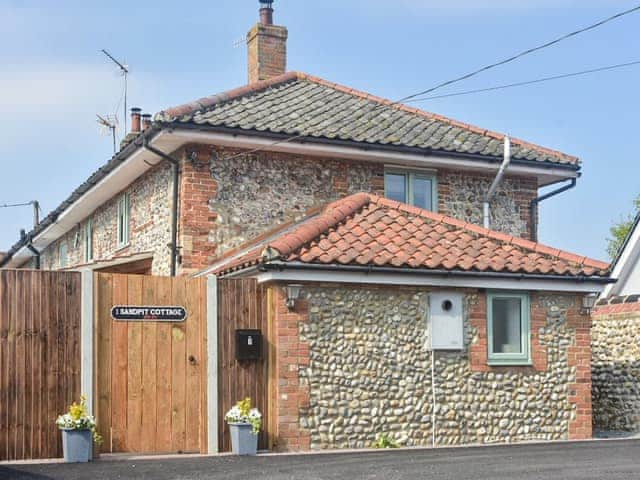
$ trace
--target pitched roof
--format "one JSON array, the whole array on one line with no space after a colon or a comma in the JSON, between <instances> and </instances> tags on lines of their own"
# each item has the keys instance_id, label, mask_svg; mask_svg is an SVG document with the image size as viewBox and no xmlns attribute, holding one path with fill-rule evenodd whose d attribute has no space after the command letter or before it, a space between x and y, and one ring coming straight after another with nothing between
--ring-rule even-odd
<instances>
[{"instance_id":1,"label":"pitched roof","mask_svg":"<svg viewBox=\"0 0 640 480\"><path fill-rule=\"evenodd\" d=\"M282 228L264 236L262 240L250 242L238 253L226 255L209 270L215 273L225 273L275 261L327 265L349 265L416 269L424 271L435 270L564 276L569 277L603 277L608 275L608 264L467 223L439 214L366 193L359 193L329 204L318 214L308 216L291 227Z\"/></svg>"},{"instance_id":2,"label":"pitched roof","mask_svg":"<svg viewBox=\"0 0 640 480\"><path fill-rule=\"evenodd\" d=\"M164 123L193 124L282 134L401 147L411 147L425 150L496 157L502 157L504 135L454 120L443 116L400 104L299 72L290 72L273 79L259 82L162 111L154 119ZM516 139L512 139L512 158L516 161L530 161L579 166L579 158Z\"/></svg>"}]
</instances>

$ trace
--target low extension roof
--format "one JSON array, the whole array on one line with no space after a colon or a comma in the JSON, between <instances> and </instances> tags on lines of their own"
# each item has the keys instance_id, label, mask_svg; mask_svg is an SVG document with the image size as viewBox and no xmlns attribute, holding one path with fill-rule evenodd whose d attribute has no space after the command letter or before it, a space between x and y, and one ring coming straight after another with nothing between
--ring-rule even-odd
<instances>
[{"instance_id":1,"label":"low extension roof","mask_svg":"<svg viewBox=\"0 0 640 480\"><path fill-rule=\"evenodd\" d=\"M259 265L294 263L312 265L347 265L409 269L420 271L433 271L486 272L574 278L594 277L593 279L607 277L609 264L487 229L446 216L367 193L358 193L327 205L323 210L287 227L283 227L264 236L262 240L251 242L217 262L208 272L219 274L225 274Z\"/></svg>"},{"instance_id":2,"label":"low extension roof","mask_svg":"<svg viewBox=\"0 0 640 480\"><path fill-rule=\"evenodd\" d=\"M164 123L192 124L291 135L302 135L306 137L359 142L366 144L416 148L430 151L498 157L502 157L504 135L454 120L447 117L397 103L303 73L290 72L273 79L259 82L162 111L156 115L155 120ZM512 139L512 159L579 167L579 158L517 139Z\"/></svg>"}]
</instances>

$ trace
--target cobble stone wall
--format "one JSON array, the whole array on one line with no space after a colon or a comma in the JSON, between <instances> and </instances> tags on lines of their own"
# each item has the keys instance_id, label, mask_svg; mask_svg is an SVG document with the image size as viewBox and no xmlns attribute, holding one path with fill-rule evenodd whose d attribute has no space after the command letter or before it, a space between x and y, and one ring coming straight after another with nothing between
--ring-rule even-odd
<instances>
[{"instance_id":1,"label":"cobble stone wall","mask_svg":"<svg viewBox=\"0 0 640 480\"><path fill-rule=\"evenodd\" d=\"M595 430L640 432L640 303L621 305L618 312L614 314L615 306L600 307L595 311L592 335L593 363L593 382L594 426Z\"/></svg>"},{"instance_id":2,"label":"cobble stone wall","mask_svg":"<svg viewBox=\"0 0 640 480\"><path fill-rule=\"evenodd\" d=\"M537 229L537 220L532 227L530 216L530 203L537 195L537 184L535 178L507 176L503 179L490 203L490 229L529 239L532 229ZM480 174L470 175L466 173L444 170L438 174L441 213L479 225L483 225L483 200L494 178L493 176Z\"/></svg>"},{"instance_id":3,"label":"cobble stone wall","mask_svg":"<svg viewBox=\"0 0 640 480\"><path fill-rule=\"evenodd\" d=\"M171 192L171 168L164 163L139 178L124 190L129 193L131 206L130 225L130 241L128 246L120 249L117 244L117 216L119 195L111 199L97 209L88 217L92 220L93 234L93 252L94 262L112 259L119 256L126 256L137 253L153 252L152 273L156 275L169 275L170 263L170 244ZM67 248L67 269L85 264L83 228L87 218L80 224L48 247L42 253L42 268L47 269L61 269L60 246L64 241Z\"/></svg>"},{"instance_id":4,"label":"cobble stone wall","mask_svg":"<svg viewBox=\"0 0 640 480\"><path fill-rule=\"evenodd\" d=\"M287 341L291 338L292 321L297 320L296 349L309 350L309 359L281 358L281 372L297 371L296 391L309 393L298 405L298 427L301 438L307 438L311 449L370 447L379 434L386 433L407 446L431 444L433 413L436 419L436 442L441 445L583 438L590 436L591 410L577 396L577 381L584 382L590 389L590 377L582 378L584 368L575 363L576 347L583 324L577 317L577 301L572 295L531 295L532 313L543 319L534 326L539 330L532 337L532 353L544 352L545 360L530 367L491 367L484 363L479 369L474 347L486 344L486 333L475 325L480 311L486 309L484 293L465 291L465 349L460 352L435 352L434 368L436 400L434 409L428 318L428 290L325 286L305 288L302 310L297 318L287 314ZM578 349L589 359L590 353L588 341ZM289 420L284 429L290 440L294 427ZM287 403L287 419L294 409Z\"/></svg>"},{"instance_id":5,"label":"cobble stone wall","mask_svg":"<svg viewBox=\"0 0 640 480\"><path fill-rule=\"evenodd\" d=\"M267 152L248 153L199 145L185 147L182 189L182 229L188 238L183 243L183 267L187 272L205 268L218 256L250 240L279 225L300 219L308 210L344 196L362 191L384 195L384 165L351 161L343 159L319 158ZM493 179L490 175L442 170L437 172L439 212L482 225L482 201ZM538 191L535 178L507 177L499 188L492 204L492 229L528 238L530 233L528 204ZM206 252L199 256L198 251Z\"/></svg>"}]
</instances>

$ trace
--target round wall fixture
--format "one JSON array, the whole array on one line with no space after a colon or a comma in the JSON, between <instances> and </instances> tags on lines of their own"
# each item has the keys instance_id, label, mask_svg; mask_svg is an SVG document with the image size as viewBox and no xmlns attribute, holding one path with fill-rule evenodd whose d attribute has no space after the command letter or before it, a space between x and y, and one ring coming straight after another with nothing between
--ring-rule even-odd
<instances>
[{"instance_id":1,"label":"round wall fixture","mask_svg":"<svg viewBox=\"0 0 640 480\"><path fill-rule=\"evenodd\" d=\"M445 311L451 311L452 307L453 309L453 304L450 299L449 301L448 299L442 302L442 310Z\"/></svg>"}]
</instances>

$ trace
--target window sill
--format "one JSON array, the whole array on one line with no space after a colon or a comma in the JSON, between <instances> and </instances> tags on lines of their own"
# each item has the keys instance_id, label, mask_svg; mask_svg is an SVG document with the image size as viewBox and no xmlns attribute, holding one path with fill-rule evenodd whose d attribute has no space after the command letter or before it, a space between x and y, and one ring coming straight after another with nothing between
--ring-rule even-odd
<instances>
[{"instance_id":1,"label":"window sill","mask_svg":"<svg viewBox=\"0 0 640 480\"><path fill-rule=\"evenodd\" d=\"M529 359L524 360L506 359L494 359L492 360L488 360L487 365L491 366L511 367L509 366L517 367L533 367L533 362Z\"/></svg>"},{"instance_id":2,"label":"window sill","mask_svg":"<svg viewBox=\"0 0 640 480\"><path fill-rule=\"evenodd\" d=\"M114 251L114 253L117 253L130 247L130 242L125 243L127 244L118 245Z\"/></svg>"}]
</instances>

